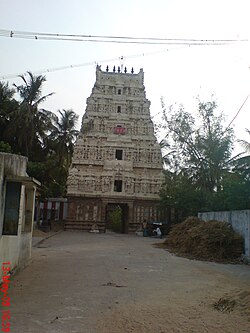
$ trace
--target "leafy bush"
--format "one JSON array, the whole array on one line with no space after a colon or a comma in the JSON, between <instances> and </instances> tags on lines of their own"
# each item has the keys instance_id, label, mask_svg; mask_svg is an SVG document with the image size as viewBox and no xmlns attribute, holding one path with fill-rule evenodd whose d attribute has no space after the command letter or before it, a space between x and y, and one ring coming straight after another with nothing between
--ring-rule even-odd
<instances>
[{"instance_id":1,"label":"leafy bush","mask_svg":"<svg viewBox=\"0 0 250 333\"><path fill-rule=\"evenodd\" d=\"M11 153L12 151L11 146L7 143L3 141L0 141L0 152Z\"/></svg>"},{"instance_id":2,"label":"leafy bush","mask_svg":"<svg viewBox=\"0 0 250 333\"><path fill-rule=\"evenodd\" d=\"M116 232L121 232L122 222L122 211L120 207L118 206L114 211L110 212L109 213L109 219L111 223L110 224L111 230L115 231Z\"/></svg>"}]
</instances>

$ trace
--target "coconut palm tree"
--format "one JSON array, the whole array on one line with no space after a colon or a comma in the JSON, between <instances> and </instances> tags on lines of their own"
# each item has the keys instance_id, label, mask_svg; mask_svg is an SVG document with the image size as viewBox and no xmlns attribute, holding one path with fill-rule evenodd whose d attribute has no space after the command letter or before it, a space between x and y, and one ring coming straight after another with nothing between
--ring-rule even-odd
<instances>
[{"instance_id":1,"label":"coconut palm tree","mask_svg":"<svg viewBox=\"0 0 250 333\"><path fill-rule=\"evenodd\" d=\"M239 174L243 175L245 180L249 181L250 183L250 142L246 140L237 140L241 145L245 151L239 155L244 155L235 160L235 168ZM246 128L246 132L250 135L250 130Z\"/></svg>"},{"instance_id":2,"label":"coconut palm tree","mask_svg":"<svg viewBox=\"0 0 250 333\"><path fill-rule=\"evenodd\" d=\"M58 111L60 116L55 119L54 123L54 127L49 138L54 144L54 149L56 152L58 157L58 161L59 165L64 166L67 170L70 164L75 140L79 132L76 128L77 122L79 116L71 109L67 110L63 109L62 111Z\"/></svg>"},{"instance_id":3,"label":"coconut palm tree","mask_svg":"<svg viewBox=\"0 0 250 333\"><path fill-rule=\"evenodd\" d=\"M32 160L37 159L44 147L44 142L49 131L52 127L52 120L55 119L55 115L50 111L43 109L39 109L40 104L46 100L50 96L54 94L52 93L42 96L42 88L43 84L46 80L45 76L40 75L35 77L31 72L27 72L28 76L27 80L24 74L20 76L24 84L18 86L14 84L20 96L21 100L19 108L15 115L15 124L13 124L12 129L17 137L18 145L20 149L20 152L26 155Z\"/></svg>"},{"instance_id":4,"label":"coconut palm tree","mask_svg":"<svg viewBox=\"0 0 250 333\"><path fill-rule=\"evenodd\" d=\"M238 140L238 141L245 150L246 153L250 153L250 142L246 140ZM246 129L246 131L250 136L250 130L248 129Z\"/></svg>"},{"instance_id":5,"label":"coconut palm tree","mask_svg":"<svg viewBox=\"0 0 250 333\"><path fill-rule=\"evenodd\" d=\"M9 142L12 146L14 142L14 138L9 136L8 134L7 128L11 122L13 117L13 113L17 110L19 105L17 101L13 98L15 91L14 89L9 88L9 87L8 83L6 83L0 82L0 140L4 141L5 142Z\"/></svg>"}]
</instances>

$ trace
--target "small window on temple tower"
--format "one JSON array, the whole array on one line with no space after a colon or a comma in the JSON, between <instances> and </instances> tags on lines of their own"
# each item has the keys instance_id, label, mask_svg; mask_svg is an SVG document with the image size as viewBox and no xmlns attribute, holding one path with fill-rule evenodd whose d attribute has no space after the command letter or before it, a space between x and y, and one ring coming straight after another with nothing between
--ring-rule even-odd
<instances>
[{"instance_id":1,"label":"small window on temple tower","mask_svg":"<svg viewBox=\"0 0 250 333\"><path fill-rule=\"evenodd\" d=\"M122 160L123 158L123 150L119 149L116 149L116 153L115 156L116 160Z\"/></svg>"},{"instance_id":2,"label":"small window on temple tower","mask_svg":"<svg viewBox=\"0 0 250 333\"><path fill-rule=\"evenodd\" d=\"M117 109L117 113L121 113L121 106L118 106Z\"/></svg>"},{"instance_id":3,"label":"small window on temple tower","mask_svg":"<svg viewBox=\"0 0 250 333\"><path fill-rule=\"evenodd\" d=\"M122 180L115 180L114 183L114 191L117 192L122 192Z\"/></svg>"},{"instance_id":4,"label":"small window on temple tower","mask_svg":"<svg viewBox=\"0 0 250 333\"><path fill-rule=\"evenodd\" d=\"M118 95L121 95L121 89L118 89Z\"/></svg>"}]
</instances>

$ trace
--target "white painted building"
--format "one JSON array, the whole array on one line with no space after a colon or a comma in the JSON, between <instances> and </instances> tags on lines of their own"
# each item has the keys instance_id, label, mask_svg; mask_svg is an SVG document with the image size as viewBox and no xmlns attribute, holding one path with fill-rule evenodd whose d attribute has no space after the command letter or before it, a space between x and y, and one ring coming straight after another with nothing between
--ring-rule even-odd
<instances>
[{"instance_id":1,"label":"white painted building","mask_svg":"<svg viewBox=\"0 0 250 333\"><path fill-rule=\"evenodd\" d=\"M26 174L27 162L27 158L23 156L3 153L0 153L0 263L6 262L10 262L10 268L14 271L23 267L26 265L31 256L32 238L33 227L34 219L35 201L37 189L40 185L40 183ZM0 278L3 273L1 269Z\"/></svg>"}]
</instances>

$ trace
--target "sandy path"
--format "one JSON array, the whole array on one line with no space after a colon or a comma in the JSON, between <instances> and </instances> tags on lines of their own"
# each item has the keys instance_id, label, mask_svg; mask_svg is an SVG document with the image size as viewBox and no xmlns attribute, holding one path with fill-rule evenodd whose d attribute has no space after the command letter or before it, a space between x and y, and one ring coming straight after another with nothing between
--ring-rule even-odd
<instances>
[{"instance_id":1,"label":"sandy path","mask_svg":"<svg viewBox=\"0 0 250 333\"><path fill-rule=\"evenodd\" d=\"M11 296L12 332L16 333L112 333L130 332L137 333L194 332L223 333L250 332L250 313L247 309L250 292L250 266L240 265L228 265L195 261L177 257L164 250L153 247L154 239L126 235L106 234L97 235L78 232L63 232L45 241L38 248L34 248L32 263L12 280ZM213 308L213 303L223 297L237 300L232 312L221 312Z\"/></svg>"}]
</instances>

